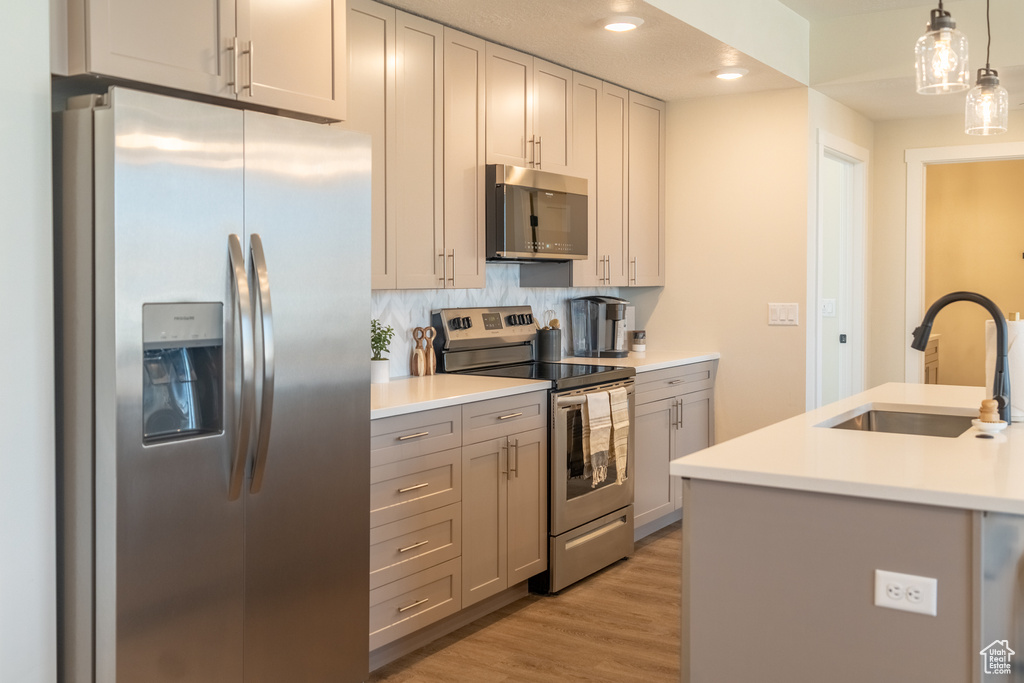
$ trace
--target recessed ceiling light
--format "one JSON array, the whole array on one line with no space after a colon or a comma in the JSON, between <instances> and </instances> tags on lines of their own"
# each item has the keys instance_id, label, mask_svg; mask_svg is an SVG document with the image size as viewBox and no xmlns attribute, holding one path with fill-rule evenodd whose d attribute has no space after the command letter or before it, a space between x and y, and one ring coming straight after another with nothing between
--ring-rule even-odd
<instances>
[{"instance_id":1,"label":"recessed ceiling light","mask_svg":"<svg viewBox=\"0 0 1024 683\"><path fill-rule=\"evenodd\" d=\"M618 15L610 17L606 20L604 29L615 32L623 32L635 29L645 22L642 18L631 16Z\"/></svg>"},{"instance_id":2,"label":"recessed ceiling light","mask_svg":"<svg viewBox=\"0 0 1024 683\"><path fill-rule=\"evenodd\" d=\"M721 69L712 72L717 78L725 80L732 80L740 78L747 74L749 70L739 67L729 67Z\"/></svg>"}]
</instances>

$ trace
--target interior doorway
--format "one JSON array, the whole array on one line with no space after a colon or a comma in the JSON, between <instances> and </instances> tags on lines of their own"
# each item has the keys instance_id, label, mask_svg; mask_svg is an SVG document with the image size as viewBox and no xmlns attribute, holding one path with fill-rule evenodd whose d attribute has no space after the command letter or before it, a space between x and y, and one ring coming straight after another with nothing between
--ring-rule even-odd
<instances>
[{"instance_id":1,"label":"interior doorway","mask_svg":"<svg viewBox=\"0 0 1024 683\"><path fill-rule=\"evenodd\" d=\"M1007 159L930 165L926 170L925 301L927 305L951 291L972 291L991 298L1010 319L1024 309L1024 238L1020 228L1020 216L1024 215L1024 159ZM938 341L937 384L985 386L992 380L986 371L986 347L985 326L991 315L979 306L959 305L950 307L937 317L932 331Z\"/></svg>"},{"instance_id":2,"label":"interior doorway","mask_svg":"<svg viewBox=\"0 0 1024 683\"><path fill-rule=\"evenodd\" d=\"M813 242L815 256L811 302L815 302L813 352L808 359L814 363L809 369L808 403L814 408L864 390L864 286L865 281L864 236L865 232L867 172L869 153L864 148L819 130L817 176L817 219Z\"/></svg>"},{"instance_id":3,"label":"interior doorway","mask_svg":"<svg viewBox=\"0 0 1024 683\"><path fill-rule=\"evenodd\" d=\"M925 227L927 194L926 187L926 169L931 165L996 160L1024 159L1024 142L1006 142L949 147L908 149L905 155L907 166L907 203L906 298L905 339L910 339L913 330L920 324L926 308L925 274L926 250ZM910 348L909 341L905 346L905 381L909 383L921 383L924 378L924 354ZM943 374L940 360L940 379Z\"/></svg>"}]
</instances>

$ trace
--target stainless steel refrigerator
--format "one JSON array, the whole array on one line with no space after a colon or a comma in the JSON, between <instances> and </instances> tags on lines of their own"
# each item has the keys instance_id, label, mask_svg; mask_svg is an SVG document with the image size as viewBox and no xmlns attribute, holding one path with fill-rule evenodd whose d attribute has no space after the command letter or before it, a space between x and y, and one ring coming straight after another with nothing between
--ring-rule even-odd
<instances>
[{"instance_id":1,"label":"stainless steel refrigerator","mask_svg":"<svg viewBox=\"0 0 1024 683\"><path fill-rule=\"evenodd\" d=\"M366 136L317 124L113 87L106 95L75 98L58 118L60 222L57 237L60 356L61 636L61 669L67 682L364 681L368 666L368 553L370 149Z\"/></svg>"}]
</instances>

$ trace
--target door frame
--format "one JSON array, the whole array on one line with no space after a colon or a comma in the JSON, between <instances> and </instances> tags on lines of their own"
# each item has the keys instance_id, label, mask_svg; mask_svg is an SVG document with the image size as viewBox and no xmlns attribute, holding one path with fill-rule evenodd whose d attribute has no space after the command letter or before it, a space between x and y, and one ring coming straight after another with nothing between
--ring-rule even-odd
<instances>
[{"instance_id":1,"label":"door frame","mask_svg":"<svg viewBox=\"0 0 1024 683\"><path fill-rule=\"evenodd\" d=\"M914 329L921 323L925 310L925 222L926 200L926 166L934 164L963 163L1019 159L1024 158L1024 142L998 143L911 149L905 150L906 174L906 274L905 291L906 299L905 340L905 383L922 383L924 376L924 354L910 348L909 340Z\"/></svg>"},{"instance_id":2,"label":"door frame","mask_svg":"<svg viewBox=\"0 0 1024 683\"><path fill-rule=\"evenodd\" d=\"M817 133L815 180L815 204L814 219L809 231L808 258L808 306L813 306L813 315L808 311L806 369L806 408L811 409L821 406L822 354L822 316L821 307L824 216L822 209L822 179L823 161L827 155L851 164L852 197L849 226L852 251L850 258L851 305L849 334L852 341L850 358L851 394L864 389L865 353L865 303L866 295L865 272L865 244L867 209L867 176L871 152L845 139L820 128Z\"/></svg>"}]
</instances>

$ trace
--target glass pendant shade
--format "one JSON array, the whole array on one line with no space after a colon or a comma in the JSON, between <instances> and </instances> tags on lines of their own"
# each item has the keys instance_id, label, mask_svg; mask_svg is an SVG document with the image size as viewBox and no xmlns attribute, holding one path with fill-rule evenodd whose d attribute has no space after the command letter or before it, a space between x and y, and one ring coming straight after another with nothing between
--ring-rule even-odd
<instances>
[{"instance_id":1,"label":"glass pendant shade","mask_svg":"<svg viewBox=\"0 0 1024 683\"><path fill-rule=\"evenodd\" d=\"M966 97L965 132L972 135L992 135L1006 132L1008 125L1008 93L999 83L996 70L986 69L978 69L978 82L969 92Z\"/></svg>"},{"instance_id":2,"label":"glass pendant shade","mask_svg":"<svg viewBox=\"0 0 1024 683\"><path fill-rule=\"evenodd\" d=\"M954 22L947 12L940 10L933 10L927 32L919 38L915 47L917 92L921 94L943 94L959 92L968 89L970 85L967 38L955 26Z\"/></svg>"}]
</instances>

